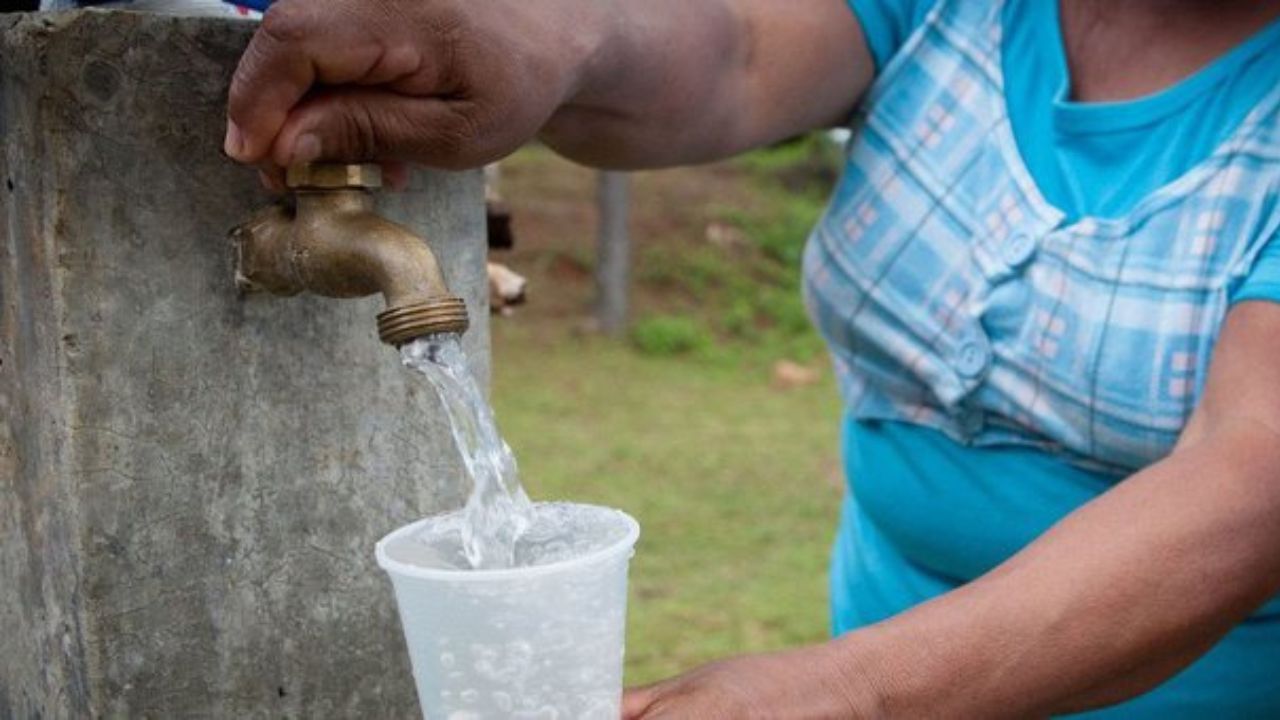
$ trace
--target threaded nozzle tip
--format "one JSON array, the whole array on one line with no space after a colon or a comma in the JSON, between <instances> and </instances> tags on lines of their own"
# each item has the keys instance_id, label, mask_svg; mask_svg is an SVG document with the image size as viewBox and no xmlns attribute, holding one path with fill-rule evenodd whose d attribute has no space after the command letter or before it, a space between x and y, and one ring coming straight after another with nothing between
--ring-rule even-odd
<instances>
[{"instance_id":1,"label":"threaded nozzle tip","mask_svg":"<svg viewBox=\"0 0 1280 720\"><path fill-rule=\"evenodd\" d=\"M459 297L446 296L426 301L387 309L377 316L377 325L380 338L383 342L398 347L422 336L451 333L462 335L470 325L464 301Z\"/></svg>"}]
</instances>

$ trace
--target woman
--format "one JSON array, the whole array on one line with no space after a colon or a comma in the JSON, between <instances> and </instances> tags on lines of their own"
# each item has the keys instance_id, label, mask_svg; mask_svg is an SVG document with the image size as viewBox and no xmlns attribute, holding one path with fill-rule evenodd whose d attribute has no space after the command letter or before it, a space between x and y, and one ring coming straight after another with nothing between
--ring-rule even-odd
<instances>
[{"instance_id":1,"label":"woman","mask_svg":"<svg viewBox=\"0 0 1280 720\"><path fill-rule=\"evenodd\" d=\"M833 354L846 398L845 453L851 485L831 567L834 640L818 646L726 661L627 695L627 717L1025 716L1096 710L1118 716L1280 716L1280 398L1280 102L1280 2L1243 1L967 0L644 0L388 0L283 1L268 14L230 89L227 152L267 168L323 157L470 167L498 158L536 135L569 158L608 167L650 167L714 159L854 116L847 169L806 251L806 297Z\"/></svg>"}]
</instances>

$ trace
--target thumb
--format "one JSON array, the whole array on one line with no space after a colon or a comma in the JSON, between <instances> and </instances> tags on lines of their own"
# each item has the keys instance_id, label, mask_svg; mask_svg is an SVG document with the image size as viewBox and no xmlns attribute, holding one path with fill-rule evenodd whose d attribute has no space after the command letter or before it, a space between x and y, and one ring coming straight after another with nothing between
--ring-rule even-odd
<instances>
[{"instance_id":1,"label":"thumb","mask_svg":"<svg viewBox=\"0 0 1280 720\"><path fill-rule=\"evenodd\" d=\"M280 166L323 160L353 162L383 160L406 160L443 168L472 167L496 158L498 154L476 135L476 120L468 115L469 107L446 99L410 96L369 88L351 88L325 92L310 98L293 110L273 143L271 158Z\"/></svg>"},{"instance_id":2,"label":"thumb","mask_svg":"<svg viewBox=\"0 0 1280 720\"><path fill-rule=\"evenodd\" d=\"M629 689L624 692L621 711L622 720L641 720L657 699L658 694L652 685L647 687Z\"/></svg>"}]
</instances>

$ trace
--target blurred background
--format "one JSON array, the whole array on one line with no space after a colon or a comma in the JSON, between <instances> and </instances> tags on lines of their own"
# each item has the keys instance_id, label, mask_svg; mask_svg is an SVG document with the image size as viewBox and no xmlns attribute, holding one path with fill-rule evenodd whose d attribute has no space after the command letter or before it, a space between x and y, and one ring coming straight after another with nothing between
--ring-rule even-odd
<instances>
[{"instance_id":1,"label":"blurred background","mask_svg":"<svg viewBox=\"0 0 1280 720\"><path fill-rule=\"evenodd\" d=\"M842 489L837 436L839 404L826 353L806 317L799 287L799 264L806 235L825 203L836 169L840 149L827 135L812 135L718 165L629 175L622 178L629 239L626 323L614 332L602 332L597 289L600 173L574 165L535 145L502 162L497 187L511 216L512 249L492 251L490 259L527 279L526 302L494 317L493 400L501 429L517 456L526 488L534 499L572 499L621 507L636 516L644 530L633 566L627 654L627 683L645 683L726 654L780 648L827 637L826 564Z\"/></svg>"}]
</instances>

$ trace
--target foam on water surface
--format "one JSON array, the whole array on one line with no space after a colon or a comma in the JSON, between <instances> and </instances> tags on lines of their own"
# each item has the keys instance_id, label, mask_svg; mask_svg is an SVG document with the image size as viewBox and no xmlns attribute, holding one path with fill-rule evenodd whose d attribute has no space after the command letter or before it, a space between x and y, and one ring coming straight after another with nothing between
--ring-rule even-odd
<instances>
[{"instance_id":1,"label":"foam on water surface","mask_svg":"<svg viewBox=\"0 0 1280 720\"><path fill-rule=\"evenodd\" d=\"M533 503L530 508L527 527L515 540L512 550L512 564L508 567L519 568L543 566L586 556L611 547L626 537L630 531L630 522L623 513L603 507L565 503ZM456 570L475 569L466 555L464 536L468 520L464 510L438 516L429 520L416 532L390 543L386 550L391 559L422 568Z\"/></svg>"}]
</instances>

